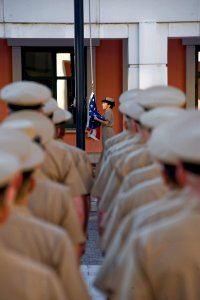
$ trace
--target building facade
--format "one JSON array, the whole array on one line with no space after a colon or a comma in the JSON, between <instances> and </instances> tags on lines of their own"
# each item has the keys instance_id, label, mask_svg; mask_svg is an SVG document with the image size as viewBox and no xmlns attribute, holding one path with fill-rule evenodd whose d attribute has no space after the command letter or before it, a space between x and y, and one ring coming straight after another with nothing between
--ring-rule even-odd
<instances>
[{"instance_id":1,"label":"building facade","mask_svg":"<svg viewBox=\"0 0 200 300\"><path fill-rule=\"evenodd\" d=\"M200 0L123 0L84 0L84 18L86 94L87 100L91 92L91 61L90 57L91 51L93 56L92 66L94 77L94 84L99 110L101 110L101 99L106 96L114 97L118 105L118 97L124 90L134 88L145 88L153 85L168 84L181 88L187 95L187 106L192 107L197 106L200 95ZM74 80L73 62L74 28L74 0L16 0L0 0L0 87L10 82L23 79L36 80L44 83L50 86L60 105L69 109L73 109ZM86 141L86 150L93 152L100 151L101 147L99 142ZM116 108L114 112L115 116L115 131L119 132L123 126L121 116ZM69 143L75 143L75 135L73 129L74 124L72 124L68 136ZM92 51L89 46L90 28L92 40ZM89 5L91 1L91 23L89 19Z\"/></svg>"}]
</instances>

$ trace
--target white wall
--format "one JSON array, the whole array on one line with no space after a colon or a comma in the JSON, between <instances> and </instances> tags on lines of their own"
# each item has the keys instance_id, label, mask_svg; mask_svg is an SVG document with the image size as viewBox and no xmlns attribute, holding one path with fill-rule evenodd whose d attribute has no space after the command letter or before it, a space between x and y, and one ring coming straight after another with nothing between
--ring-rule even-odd
<instances>
[{"instance_id":1,"label":"white wall","mask_svg":"<svg viewBox=\"0 0 200 300\"><path fill-rule=\"evenodd\" d=\"M3 22L3 12L4 8L3 10L4 6L4 0L0 0L0 22Z\"/></svg>"},{"instance_id":2,"label":"white wall","mask_svg":"<svg viewBox=\"0 0 200 300\"><path fill-rule=\"evenodd\" d=\"M127 75L124 69L128 88L145 88L153 84L167 84L167 45L168 37L200 37L200 0L91 0L92 30L92 37L98 39L107 39L119 38L127 40L127 54L126 61ZM0 0L0 38L23 39L73 39L74 35L74 0ZM89 27L88 23L89 7L88 9L89 0L84 0L84 17L85 23L84 32L85 38L89 38ZM5 23L1 23L3 19Z\"/></svg>"},{"instance_id":3,"label":"white wall","mask_svg":"<svg viewBox=\"0 0 200 300\"><path fill-rule=\"evenodd\" d=\"M152 21L159 22L182 21L199 21L200 15L200 0L122 0L101 0L100 17L101 22L109 22L113 23L118 22L137 22Z\"/></svg>"},{"instance_id":4,"label":"white wall","mask_svg":"<svg viewBox=\"0 0 200 300\"><path fill-rule=\"evenodd\" d=\"M43 23L74 23L74 0L13 0L4 0L4 6L5 22L25 22L32 23L30 22ZM91 0L91 11L92 21L95 23L99 22L99 0ZM88 22L89 9L88 6L89 0L84 0L84 7L85 17L84 15L85 22Z\"/></svg>"},{"instance_id":5,"label":"white wall","mask_svg":"<svg viewBox=\"0 0 200 300\"><path fill-rule=\"evenodd\" d=\"M141 22L152 21L157 22L200 21L200 0L122 0L91 0L92 21L95 23L114 23ZM4 0L5 22L36 22L61 23L65 22L72 23L74 18L73 13L74 0L8 0ZM84 0L85 22L88 22L88 6L89 0Z\"/></svg>"},{"instance_id":6,"label":"white wall","mask_svg":"<svg viewBox=\"0 0 200 300\"><path fill-rule=\"evenodd\" d=\"M73 1L55 0L19 0L15 1L11 0L4 0L4 6L5 22L30 22L28 23L35 22L45 22L49 23L60 22L72 22L73 18Z\"/></svg>"}]
</instances>

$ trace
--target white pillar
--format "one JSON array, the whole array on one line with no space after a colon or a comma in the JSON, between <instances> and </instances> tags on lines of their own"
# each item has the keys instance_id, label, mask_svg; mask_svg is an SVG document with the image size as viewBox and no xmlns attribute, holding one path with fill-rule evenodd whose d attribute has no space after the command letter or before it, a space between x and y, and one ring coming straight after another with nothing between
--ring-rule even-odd
<instances>
[{"instance_id":1,"label":"white pillar","mask_svg":"<svg viewBox=\"0 0 200 300\"><path fill-rule=\"evenodd\" d=\"M129 28L128 53L128 61L129 65L128 72L128 88L139 88L143 89L153 85L167 85L167 47L168 29L167 25L159 24L152 22L147 22L145 23L139 23L139 25L130 25Z\"/></svg>"},{"instance_id":2,"label":"white pillar","mask_svg":"<svg viewBox=\"0 0 200 300\"><path fill-rule=\"evenodd\" d=\"M128 89L138 88L139 86L139 28L138 24L130 24L128 30Z\"/></svg>"}]
</instances>

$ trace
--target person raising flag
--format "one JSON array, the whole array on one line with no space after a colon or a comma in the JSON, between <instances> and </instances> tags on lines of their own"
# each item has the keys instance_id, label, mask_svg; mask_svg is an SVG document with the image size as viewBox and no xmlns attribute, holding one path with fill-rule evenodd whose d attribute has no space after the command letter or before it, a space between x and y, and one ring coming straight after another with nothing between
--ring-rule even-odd
<instances>
[{"instance_id":1,"label":"person raising flag","mask_svg":"<svg viewBox=\"0 0 200 300\"><path fill-rule=\"evenodd\" d=\"M87 127L88 137L92 138L95 140L100 140L100 128L101 124L106 123L107 123L106 119L98 112L96 105L96 98L94 93L92 92L89 100L88 107L88 118Z\"/></svg>"}]
</instances>

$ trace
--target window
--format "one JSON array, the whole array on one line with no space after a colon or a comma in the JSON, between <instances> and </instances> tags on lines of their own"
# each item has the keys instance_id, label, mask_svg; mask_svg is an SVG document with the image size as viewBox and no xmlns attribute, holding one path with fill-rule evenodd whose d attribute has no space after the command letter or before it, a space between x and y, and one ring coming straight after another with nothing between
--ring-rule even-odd
<instances>
[{"instance_id":1,"label":"window","mask_svg":"<svg viewBox=\"0 0 200 300\"><path fill-rule=\"evenodd\" d=\"M57 101L59 107L69 110L73 115L73 119L67 124L67 128L75 128L76 119L76 115L74 105L75 89L74 66L74 48L72 47L61 48L53 47L22 47L22 79L25 80L35 81L44 84L49 87L52 91L53 96ZM86 58L85 60L85 67L86 65ZM85 87L85 91L87 90Z\"/></svg>"}]
</instances>

